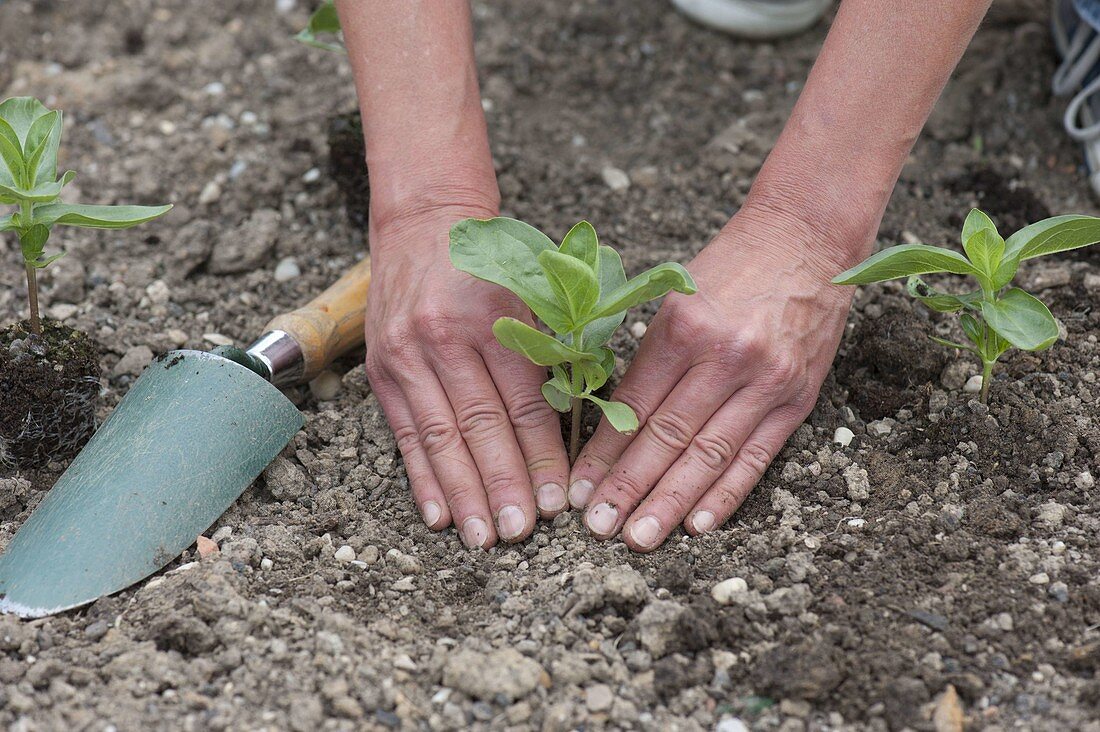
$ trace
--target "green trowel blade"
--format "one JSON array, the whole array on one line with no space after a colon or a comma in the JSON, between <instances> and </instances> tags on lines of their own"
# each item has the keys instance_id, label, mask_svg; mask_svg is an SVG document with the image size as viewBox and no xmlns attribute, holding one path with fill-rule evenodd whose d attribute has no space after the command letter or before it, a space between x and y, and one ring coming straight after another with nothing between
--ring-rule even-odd
<instances>
[{"instance_id":1,"label":"green trowel blade","mask_svg":"<svg viewBox=\"0 0 1100 732\"><path fill-rule=\"evenodd\" d=\"M219 518L281 450L304 423L301 414L280 391L249 369L221 357L197 351L173 351L151 364L20 529L0 556L0 612L35 618L76 607L125 588L164 567Z\"/></svg>"}]
</instances>

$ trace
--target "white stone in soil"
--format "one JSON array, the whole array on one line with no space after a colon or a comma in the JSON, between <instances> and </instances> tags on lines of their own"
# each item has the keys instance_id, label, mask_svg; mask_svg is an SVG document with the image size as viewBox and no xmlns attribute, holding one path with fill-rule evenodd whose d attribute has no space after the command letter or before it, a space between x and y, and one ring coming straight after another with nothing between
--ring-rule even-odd
<instances>
[{"instance_id":1,"label":"white stone in soil","mask_svg":"<svg viewBox=\"0 0 1100 732\"><path fill-rule=\"evenodd\" d=\"M867 430L869 434L876 437L880 437L888 435L892 432L893 428L891 421L884 420L876 420L867 424Z\"/></svg>"},{"instance_id":2,"label":"white stone in soil","mask_svg":"<svg viewBox=\"0 0 1100 732\"><path fill-rule=\"evenodd\" d=\"M317 181L321 178L321 173L320 169L316 168L311 168L302 177L304 182L308 183L312 183Z\"/></svg>"},{"instance_id":3,"label":"white stone in soil","mask_svg":"<svg viewBox=\"0 0 1100 732\"><path fill-rule=\"evenodd\" d=\"M67 303L57 303L49 308L47 314L52 318L60 321L64 321L76 315L79 310L78 306Z\"/></svg>"},{"instance_id":4,"label":"white stone in soil","mask_svg":"<svg viewBox=\"0 0 1100 732\"><path fill-rule=\"evenodd\" d=\"M146 287L146 294L150 301L155 304L163 304L168 302L171 297L171 291L168 285L162 280L158 279Z\"/></svg>"},{"instance_id":5,"label":"white stone in soil","mask_svg":"<svg viewBox=\"0 0 1100 732\"><path fill-rule=\"evenodd\" d=\"M850 445L854 438L854 432L848 428L843 426L836 429L833 436L833 442L845 447Z\"/></svg>"},{"instance_id":6,"label":"white stone in soil","mask_svg":"<svg viewBox=\"0 0 1100 732\"><path fill-rule=\"evenodd\" d=\"M301 275L301 271L294 257L288 257L281 260L277 265L274 271L274 278L276 282L286 282L295 279Z\"/></svg>"},{"instance_id":7,"label":"white stone in soil","mask_svg":"<svg viewBox=\"0 0 1100 732\"><path fill-rule=\"evenodd\" d=\"M334 558L341 563L349 563L355 559L355 551L350 545L344 545L335 551Z\"/></svg>"},{"instance_id":8,"label":"white stone in soil","mask_svg":"<svg viewBox=\"0 0 1100 732\"><path fill-rule=\"evenodd\" d=\"M1087 469L1075 476L1074 483L1077 488L1083 490L1089 490L1095 486L1095 479L1091 472Z\"/></svg>"},{"instance_id":9,"label":"white stone in soil","mask_svg":"<svg viewBox=\"0 0 1100 732\"><path fill-rule=\"evenodd\" d=\"M266 557L261 560L260 566L261 570L266 571L270 571L273 567L273 560Z\"/></svg>"},{"instance_id":10,"label":"white stone in soil","mask_svg":"<svg viewBox=\"0 0 1100 732\"><path fill-rule=\"evenodd\" d=\"M395 668L406 671L413 672L417 671L418 667L415 662L408 654L400 653L394 658L393 665Z\"/></svg>"},{"instance_id":11,"label":"white stone in soil","mask_svg":"<svg viewBox=\"0 0 1100 732\"><path fill-rule=\"evenodd\" d=\"M411 576L406 576L394 582L392 586L393 589L400 592L413 592L416 588L414 578Z\"/></svg>"},{"instance_id":12,"label":"white stone in soil","mask_svg":"<svg viewBox=\"0 0 1100 732\"><path fill-rule=\"evenodd\" d=\"M741 719L737 718L727 718L718 722L718 723L715 727L715 732L749 732L749 729Z\"/></svg>"},{"instance_id":13,"label":"white stone in soil","mask_svg":"<svg viewBox=\"0 0 1100 732\"><path fill-rule=\"evenodd\" d=\"M1056 527L1062 525L1065 519L1066 509L1063 505L1053 501L1042 504L1039 506L1036 518L1040 522Z\"/></svg>"},{"instance_id":14,"label":"white stone in soil","mask_svg":"<svg viewBox=\"0 0 1100 732\"><path fill-rule=\"evenodd\" d=\"M1030 584L1043 585L1048 584L1050 581L1049 575L1045 572L1040 572L1030 576L1028 580Z\"/></svg>"},{"instance_id":15,"label":"white stone in soil","mask_svg":"<svg viewBox=\"0 0 1100 732\"><path fill-rule=\"evenodd\" d=\"M977 394L981 392L983 384L983 376L979 374L970 377L965 383L962 390L966 393Z\"/></svg>"},{"instance_id":16,"label":"white stone in soil","mask_svg":"<svg viewBox=\"0 0 1100 732\"><path fill-rule=\"evenodd\" d=\"M165 335L169 341L178 348L184 346L189 339L187 333L179 329L168 329L165 333Z\"/></svg>"},{"instance_id":17,"label":"white stone in soil","mask_svg":"<svg viewBox=\"0 0 1100 732\"><path fill-rule=\"evenodd\" d=\"M613 692L609 686L605 684L596 684L586 689L586 706L589 712L597 713L606 711L611 708L614 698Z\"/></svg>"},{"instance_id":18,"label":"white stone in soil","mask_svg":"<svg viewBox=\"0 0 1100 732\"><path fill-rule=\"evenodd\" d=\"M1089 273L1085 275L1083 283L1085 289L1090 292L1100 292L1100 274Z\"/></svg>"},{"instance_id":19,"label":"white stone in soil","mask_svg":"<svg viewBox=\"0 0 1100 732\"><path fill-rule=\"evenodd\" d=\"M131 348L123 355L114 368L112 372L114 376L129 375L137 376L146 368L153 358L153 352L146 346L140 345Z\"/></svg>"},{"instance_id":20,"label":"white stone in soil","mask_svg":"<svg viewBox=\"0 0 1100 732\"><path fill-rule=\"evenodd\" d=\"M342 381L340 376L334 372L330 371L324 371L309 383L309 388L313 396L320 401L328 401L334 399L340 392L342 385Z\"/></svg>"},{"instance_id":21,"label":"white stone in soil","mask_svg":"<svg viewBox=\"0 0 1100 732\"><path fill-rule=\"evenodd\" d=\"M209 205L219 200L222 194L222 189L220 185L217 181L210 181L205 185L200 194L199 199L199 203L203 205Z\"/></svg>"},{"instance_id":22,"label":"white stone in soil","mask_svg":"<svg viewBox=\"0 0 1100 732\"><path fill-rule=\"evenodd\" d=\"M605 166L600 173L605 185L613 191L623 191L629 188L631 184L630 179L626 172L613 166Z\"/></svg>"},{"instance_id":23,"label":"white stone in soil","mask_svg":"<svg viewBox=\"0 0 1100 732\"><path fill-rule=\"evenodd\" d=\"M202 339L216 346L229 346L233 344L233 340L223 334L211 332L212 333L203 333Z\"/></svg>"},{"instance_id":24,"label":"white stone in soil","mask_svg":"<svg viewBox=\"0 0 1100 732\"><path fill-rule=\"evenodd\" d=\"M645 335L647 331L647 325L643 322L639 321L632 324L629 329L632 336L637 340L641 340Z\"/></svg>"},{"instance_id":25,"label":"white stone in soil","mask_svg":"<svg viewBox=\"0 0 1100 732\"><path fill-rule=\"evenodd\" d=\"M743 578L735 576L719 582L712 587L711 592L712 597L719 605L731 605L736 597L748 591L748 584Z\"/></svg>"},{"instance_id":26,"label":"white stone in soil","mask_svg":"<svg viewBox=\"0 0 1100 732\"><path fill-rule=\"evenodd\" d=\"M866 501L870 496L870 490L869 477L867 471L863 468L855 464L853 464L844 469L843 474L847 487L847 492L848 498L854 501Z\"/></svg>"}]
</instances>

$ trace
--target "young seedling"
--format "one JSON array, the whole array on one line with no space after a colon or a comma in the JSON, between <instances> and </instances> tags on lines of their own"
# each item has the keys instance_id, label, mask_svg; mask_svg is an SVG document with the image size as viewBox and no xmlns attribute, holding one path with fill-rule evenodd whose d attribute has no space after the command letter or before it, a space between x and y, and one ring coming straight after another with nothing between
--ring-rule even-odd
<instances>
[{"instance_id":1,"label":"young seedling","mask_svg":"<svg viewBox=\"0 0 1100 732\"><path fill-rule=\"evenodd\" d=\"M324 0L310 17L307 26L296 34L293 38L307 45L325 50L336 52L345 52L346 50L341 42L331 42L322 40L319 36L330 35L338 38L341 31L340 21L336 10L334 0Z\"/></svg>"},{"instance_id":2,"label":"young seedling","mask_svg":"<svg viewBox=\"0 0 1100 732\"><path fill-rule=\"evenodd\" d=\"M595 230L586 220L574 225L558 246L539 230L514 219L500 217L486 220L467 219L454 225L450 232L450 256L455 267L478 278L505 287L525 302L553 336L513 318L502 317L493 324L493 334L503 346L552 371L552 377L541 386L544 398L558 412L572 411L569 458L574 461L578 453L583 401L595 403L616 430L627 434L638 429L638 417L627 404L600 399L593 393L607 382L615 367L615 353L606 346L630 307L661 297L672 290L690 295L698 289L689 273L680 264L664 262L627 281L620 255L609 246L599 244Z\"/></svg>"},{"instance_id":3,"label":"young seedling","mask_svg":"<svg viewBox=\"0 0 1100 732\"><path fill-rule=\"evenodd\" d=\"M47 256L43 251L55 225L67 225L85 228L120 229L134 226L164 214L172 206L110 206L67 204L60 201L61 189L73 179L75 172L70 170L57 179L57 156L62 130L62 113L58 110L51 111L36 99L27 97L5 99L0 105L0 203L18 206L18 211L0 218L0 232L14 231L19 238L27 280L31 331L39 335L43 334L38 301L37 272L63 256L63 252Z\"/></svg>"},{"instance_id":4,"label":"young seedling","mask_svg":"<svg viewBox=\"0 0 1100 732\"><path fill-rule=\"evenodd\" d=\"M1045 304L1020 288L1009 287L1022 261L1050 254L1079 248L1100 242L1100 218L1077 215L1056 216L1027 226L1005 240L998 233L993 221L980 210L972 209L964 223L961 237L965 256L949 249L919 244L900 245L883 250L833 279L835 285L860 285L906 277L908 293L934 311L960 314L960 326L969 343L965 344L934 337L934 341L943 345L968 351L980 359L983 365L981 401L987 402L993 368L1000 356L1012 347L1032 352L1050 348L1059 337L1058 325ZM951 294L934 289L917 276L932 273L949 273L973 277L980 288L961 294Z\"/></svg>"}]
</instances>

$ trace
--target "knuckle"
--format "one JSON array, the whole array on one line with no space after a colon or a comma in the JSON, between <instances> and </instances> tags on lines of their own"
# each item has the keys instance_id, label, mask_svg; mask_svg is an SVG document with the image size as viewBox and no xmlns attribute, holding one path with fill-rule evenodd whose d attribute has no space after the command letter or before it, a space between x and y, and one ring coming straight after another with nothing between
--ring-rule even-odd
<instances>
[{"instance_id":1,"label":"knuckle","mask_svg":"<svg viewBox=\"0 0 1100 732\"><path fill-rule=\"evenodd\" d=\"M508 422L508 417L501 406L487 401L475 401L459 406L456 412L459 431L464 435L471 437L478 437L499 432Z\"/></svg>"},{"instance_id":2,"label":"knuckle","mask_svg":"<svg viewBox=\"0 0 1100 732\"><path fill-rule=\"evenodd\" d=\"M667 338L677 347L688 347L711 341L713 334L714 324L704 313L690 307L676 305L670 303L665 307L670 310L663 324L667 332Z\"/></svg>"},{"instance_id":3,"label":"knuckle","mask_svg":"<svg viewBox=\"0 0 1100 732\"><path fill-rule=\"evenodd\" d=\"M689 423L681 416L674 411L666 410L659 410L646 420L645 431L650 438L663 447L671 451L681 452L687 448L693 438L693 431Z\"/></svg>"},{"instance_id":4,"label":"knuckle","mask_svg":"<svg viewBox=\"0 0 1100 732\"><path fill-rule=\"evenodd\" d=\"M449 507L453 513L461 512L463 507L467 507L476 506L479 499L477 489L472 485L466 482L450 482L452 483L443 485L443 490ZM459 518L455 516L456 526Z\"/></svg>"},{"instance_id":5,"label":"knuckle","mask_svg":"<svg viewBox=\"0 0 1100 732\"><path fill-rule=\"evenodd\" d=\"M765 473L773 458L771 453L763 444L756 442L748 442L743 445L738 453L738 458L748 472L757 480Z\"/></svg>"},{"instance_id":6,"label":"knuckle","mask_svg":"<svg viewBox=\"0 0 1100 732\"><path fill-rule=\"evenodd\" d=\"M801 374L801 369L800 365L794 358L787 354L776 354L771 359L765 371L768 379L777 384L787 384L796 381Z\"/></svg>"},{"instance_id":7,"label":"knuckle","mask_svg":"<svg viewBox=\"0 0 1100 732\"><path fill-rule=\"evenodd\" d=\"M709 472L721 472L732 462L736 453L733 444L721 434L703 432L695 436L692 441L691 450L694 456Z\"/></svg>"},{"instance_id":8,"label":"knuckle","mask_svg":"<svg viewBox=\"0 0 1100 732\"><path fill-rule=\"evenodd\" d=\"M508 402L508 410L512 423L517 429L530 430L550 425L556 426L559 420L555 419L556 414L537 390L524 390L523 392L512 395Z\"/></svg>"},{"instance_id":9,"label":"knuckle","mask_svg":"<svg viewBox=\"0 0 1100 732\"><path fill-rule=\"evenodd\" d=\"M416 450L420 443L420 436L414 428L410 426L396 429L394 433L397 445L402 455L407 456L411 454Z\"/></svg>"},{"instance_id":10,"label":"knuckle","mask_svg":"<svg viewBox=\"0 0 1100 732\"><path fill-rule=\"evenodd\" d=\"M454 343L461 337L462 328L457 318L445 309L438 306L429 304L419 308L412 317L415 331L418 337L430 345L444 345Z\"/></svg>"},{"instance_id":11,"label":"knuckle","mask_svg":"<svg viewBox=\"0 0 1100 732\"><path fill-rule=\"evenodd\" d=\"M620 465L613 469L607 481L612 497L626 496L632 504L638 502L649 492L652 486L646 485L640 476L631 470Z\"/></svg>"},{"instance_id":12,"label":"knuckle","mask_svg":"<svg viewBox=\"0 0 1100 732\"><path fill-rule=\"evenodd\" d=\"M451 420L440 417L433 417L424 421L419 428L419 435L420 443L429 454L438 455L455 448L459 441L459 434L457 426Z\"/></svg>"},{"instance_id":13,"label":"knuckle","mask_svg":"<svg viewBox=\"0 0 1100 732\"><path fill-rule=\"evenodd\" d=\"M517 485L516 481L513 476L503 472L495 472L482 479L484 491L487 496L502 496L506 494Z\"/></svg>"},{"instance_id":14,"label":"knuckle","mask_svg":"<svg viewBox=\"0 0 1100 732\"><path fill-rule=\"evenodd\" d=\"M380 368L384 362L403 362L408 361L416 350L416 339L411 330L405 322L397 320L386 323L381 329L374 347L368 350L367 364L376 363Z\"/></svg>"}]
</instances>

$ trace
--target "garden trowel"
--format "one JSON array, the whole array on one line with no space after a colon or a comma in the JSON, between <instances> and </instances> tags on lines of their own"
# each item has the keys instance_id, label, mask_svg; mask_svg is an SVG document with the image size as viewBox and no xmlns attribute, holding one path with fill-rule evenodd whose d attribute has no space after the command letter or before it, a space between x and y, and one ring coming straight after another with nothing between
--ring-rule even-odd
<instances>
[{"instance_id":1,"label":"garden trowel","mask_svg":"<svg viewBox=\"0 0 1100 732\"><path fill-rule=\"evenodd\" d=\"M77 607L123 589L164 567L214 523L290 441L305 420L278 388L313 379L331 360L363 343L364 310L370 277L369 259L358 264L318 298L299 310L276 317L249 349L220 348L211 353L189 350L172 351L158 358L145 371L0 554L0 612L36 618Z\"/></svg>"}]
</instances>

